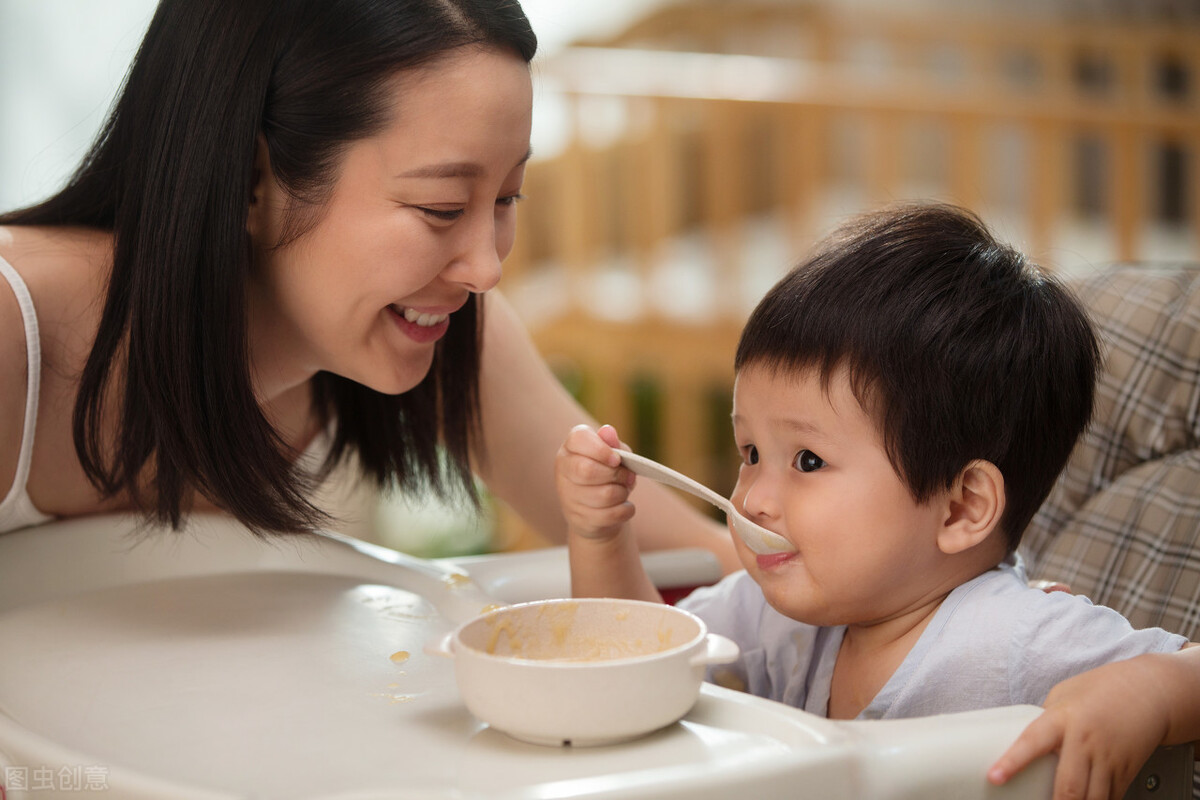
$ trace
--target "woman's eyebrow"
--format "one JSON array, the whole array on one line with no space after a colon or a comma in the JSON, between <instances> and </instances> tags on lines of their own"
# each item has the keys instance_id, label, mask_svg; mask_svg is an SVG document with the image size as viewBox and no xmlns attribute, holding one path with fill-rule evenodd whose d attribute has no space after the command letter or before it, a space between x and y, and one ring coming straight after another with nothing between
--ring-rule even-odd
<instances>
[{"instance_id":1,"label":"woman's eyebrow","mask_svg":"<svg viewBox=\"0 0 1200 800\"><path fill-rule=\"evenodd\" d=\"M482 172L482 167L478 164L466 162L447 162L422 166L401 173L396 177L407 178L475 178Z\"/></svg>"},{"instance_id":2,"label":"woman's eyebrow","mask_svg":"<svg viewBox=\"0 0 1200 800\"><path fill-rule=\"evenodd\" d=\"M480 164L472 162L444 162L421 166L401 173L396 177L407 178L465 178L469 179L477 177L483 172L483 168ZM527 162L532 156L532 148L530 148L515 166L519 166Z\"/></svg>"}]
</instances>

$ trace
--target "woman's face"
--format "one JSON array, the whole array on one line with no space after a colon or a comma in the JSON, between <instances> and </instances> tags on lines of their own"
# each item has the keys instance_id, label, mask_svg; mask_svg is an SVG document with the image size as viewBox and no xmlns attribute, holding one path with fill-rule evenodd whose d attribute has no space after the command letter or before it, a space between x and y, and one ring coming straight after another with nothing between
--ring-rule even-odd
<instances>
[{"instance_id":1,"label":"woman's face","mask_svg":"<svg viewBox=\"0 0 1200 800\"><path fill-rule=\"evenodd\" d=\"M266 399L306 381L319 370L330 371L390 395L407 391L422 380L430 368L436 343L453 322L449 315L467 303L471 294L485 292L499 281L502 261L513 247L519 194L529 152L532 94L528 64L508 51L474 48L460 49L422 68L405 72L394 81L392 119L380 133L348 145L327 202L319 209L316 224L296 240L278 248L289 197L268 172L259 179L248 221L256 259L249 289L250 347L257 392Z\"/></svg>"}]
</instances>

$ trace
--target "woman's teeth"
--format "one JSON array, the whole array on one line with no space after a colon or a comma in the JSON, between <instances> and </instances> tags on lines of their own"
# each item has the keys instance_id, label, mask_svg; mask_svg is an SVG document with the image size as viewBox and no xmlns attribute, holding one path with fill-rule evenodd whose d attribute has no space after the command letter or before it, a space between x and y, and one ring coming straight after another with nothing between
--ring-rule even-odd
<instances>
[{"instance_id":1,"label":"woman's teeth","mask_svg":"<svg viewBox=\"0 0 1200 800\"><path fill-rule=\"evenodd\" d=\"M442 314L434 314L422 313L410 308L405 308L403 312L404 318L409 322L424 327L429 327L438 324L447 319L448 315Z\"/></svg>"}]
</instances>

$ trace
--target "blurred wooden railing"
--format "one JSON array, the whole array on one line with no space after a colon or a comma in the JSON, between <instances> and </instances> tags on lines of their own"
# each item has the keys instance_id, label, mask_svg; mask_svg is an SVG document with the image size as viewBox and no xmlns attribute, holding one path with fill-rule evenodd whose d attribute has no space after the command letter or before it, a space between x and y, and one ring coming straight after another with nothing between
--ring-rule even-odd
<instances>
[{"instance_id":1,"label":"blurred wooden railing","mask_svg":"<svg viewBox=\"0 0 1200 800\"><path fill-rule=\"evenodd\" d=\"M1162 230L1174 243L1173 257L1200 258L1200 31L1176 26L1078 25L843 19L807 14L805 58L585 47L570 49L539 65L535 79L563 102L572 132L560 152L529 164L520 232L502 284L526 317L540 348L600 420L615 423L634 445L724 491L731 485L733 456L726 434L733 348L741 322L763 288L762 271L778 277L840 215L894 200L933 197L974 208L990 221L1003 217L1025 251L1052 268L1063 251L1063 230L1081 220L1105 260L1161 257ZM668 294L654 278L672 241L699 240L713 301L688 317L662 310L655 297ZM786 257L768 265L748 263L748 228L765 221L782 235ZM669 13L633 32L638 42L683 24ZM734 23L712 13L709 25L688 41L717 40ZM607 296L602 276L614 266L634 292ZM741 18L770 32L771 16L748 14ZM608 115L621 121L604 139L595 135ZM856 48L875 54L858 62L846 53ZM692 7L689 25L702 25L704 14Z\"/></svg>"}]
</instances>

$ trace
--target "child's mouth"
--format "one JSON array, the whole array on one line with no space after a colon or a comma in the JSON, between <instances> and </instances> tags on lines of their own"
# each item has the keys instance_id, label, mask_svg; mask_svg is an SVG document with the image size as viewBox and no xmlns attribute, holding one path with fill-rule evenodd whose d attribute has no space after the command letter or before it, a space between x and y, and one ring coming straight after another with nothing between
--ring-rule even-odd
<instances>
[{"instance_id":1,"label":"child's mouth","mask_svg":"<svg viewBox=\"0 0 1200 800\"><path fill-rule=\"evenodd\" d=\"M777 567L789 561L799 554L795 552L784 552L782 553L776 553L756 555L756 563L760 570L769 570Z\"/></svg>"}]
</instances>

